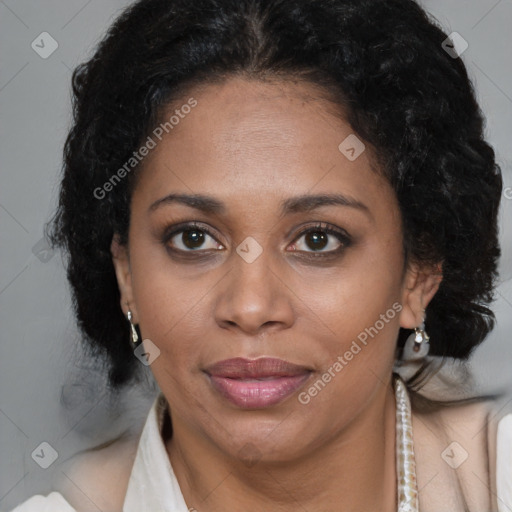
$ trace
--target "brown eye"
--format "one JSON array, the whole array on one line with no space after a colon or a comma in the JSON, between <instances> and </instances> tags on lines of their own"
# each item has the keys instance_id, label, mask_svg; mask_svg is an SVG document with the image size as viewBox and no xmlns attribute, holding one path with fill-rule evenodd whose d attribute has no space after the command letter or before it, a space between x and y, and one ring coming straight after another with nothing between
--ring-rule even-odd
<instances>
[{"instance_id":1,"label":"brown eye","mask_svg":"<svg viewBox=\"0 0 512 512\"><path fill-rule=\"evenodd\" d=\"M324 248L328 243L328 237L330 236L323 232L319 231L311 231L305 235L305 242L307 246L316 251Z\"/></svg>"},{"instance_id":2,"label":"brown eye","mask_svg":"<svg viewBox=\"0 0 512 512\"><path fill-rule=\"evenodd\" d=\"M193 249L200 248L204 242L205 236L203 232L196 229L186 230L182 232L180 241L186 248Z\"/></svg>"},{"instance_id":3,"label":"brown eye","mask_svg":"<svg viewBox=\"0 0 512 512\"><path fill-rule=\"evenodd\" d=\"M193 224L182 226L175 226L171 233L166 234L163 239L162 242L171 249L184 252L195 252L202 250L222 249L223 248L210 233L207 229Z\"/></svg>"},{"instance_id":4,"label":"brown eye","mask_svg":"<svg viewBox=\"0 0 512 512\"><path fill-rule=\"evenodd\" d=\"M296 240L293 244L293 251L310 253L329 254L338 253L351 244L351 239L346 233L333 227L326 225L317 225L312 228L305 230Z\"/></svg>"}]
</instances>

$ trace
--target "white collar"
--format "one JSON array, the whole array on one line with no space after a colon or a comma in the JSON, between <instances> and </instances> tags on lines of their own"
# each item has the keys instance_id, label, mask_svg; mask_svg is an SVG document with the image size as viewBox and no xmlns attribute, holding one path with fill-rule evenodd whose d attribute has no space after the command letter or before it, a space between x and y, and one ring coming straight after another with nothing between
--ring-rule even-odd
<instances>
[{"instance_id":1,"label":"white collar","mask_svg":"<svg viewBox=\"0 0 512 512\"><path fill-rule=\"evenodd\" d=\"M123 512L139 512L143 511L160 512L189 512L169 459L162 436L162 429L164 417L168 413L166 397L160 392L153 403L142 431L123 506Z\"/></svg>"}]
</instances>

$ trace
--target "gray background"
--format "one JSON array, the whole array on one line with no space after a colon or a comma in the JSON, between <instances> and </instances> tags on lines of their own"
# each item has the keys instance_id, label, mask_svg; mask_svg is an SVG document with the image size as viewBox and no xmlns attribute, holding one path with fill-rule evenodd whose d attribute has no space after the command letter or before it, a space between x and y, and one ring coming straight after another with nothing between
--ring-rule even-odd
<instances>
[{"instance_id":1,"label":"gray background","mask_svg":"<svg viewBox=\"0 0 512 512\"><path fill-rule=\"evenodd\" d=\"M59 252L54 254L44 250L43 227L55 207L63 143L70 120L70 74L72 69L89 55L107 27L128 2L121 0L39 0L0 0L1 73L0 78L1 144L0 231L1 236L0 301L1 370L0 375L0 509L7 510L35 493L48 493L60 463L79 450L113 436L127 425L139 429L158 388L148 372L146 386L128 391L120 401L110 402L103 389L105 374L81 354L78 336L71 313L70 298ZM462 57L476 86L480 103L487 118L487 135L497 154L509 192L502 202L500 231L503 251L498 299L494 306L498 321L497 327L474 355L472 366L483 389L489 391L512 387L512 182L510 135L512 131L512 76L510 53L512 46L512 0L426 0L422 3L441 23L448 32L458 31L470 45ZM58 460L47 469L41 469L30 455L44 440L58 452ZM58 43L58 49L46 59L41 58L30 45L43 32L48 32Z\"/></svg>"}]
</instances>

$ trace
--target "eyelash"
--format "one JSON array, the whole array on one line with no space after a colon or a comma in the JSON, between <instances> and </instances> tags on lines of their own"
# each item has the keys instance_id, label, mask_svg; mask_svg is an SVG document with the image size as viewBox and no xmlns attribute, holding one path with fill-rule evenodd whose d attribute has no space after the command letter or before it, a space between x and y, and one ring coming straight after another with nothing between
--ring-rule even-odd
<instances>
[{"instance_id":1,"label":"eyelash","mask_svg":"<svg viewBox=\"0 0 512 512\"><path fill-rule=\"evenodd\" d=\"M343 230L334 227L326 223L320 222L303 230L293 240L292 245L296 244L298 240L309 233L315 232L319 231L336 237L340 243L340 247L334 250L327 251L323 252L319 251L302 251L296 250L287 252L294 252L301 257L310 258L325 258L339 256L345 249L351 245L352 241L348 234ZM197 230L206 234L219 243L208 227L196 222L189 222L172 226L166 229L161 239L161 243L165 246L167 250L173 253L182 255L183 254L198 253L212 251L217 251L217 249L209 249L185 250L174 248L169 246L169 241L178 234L188 231ZM199 257L197 255L192 257Z\"/></svg>"}]
</instances>

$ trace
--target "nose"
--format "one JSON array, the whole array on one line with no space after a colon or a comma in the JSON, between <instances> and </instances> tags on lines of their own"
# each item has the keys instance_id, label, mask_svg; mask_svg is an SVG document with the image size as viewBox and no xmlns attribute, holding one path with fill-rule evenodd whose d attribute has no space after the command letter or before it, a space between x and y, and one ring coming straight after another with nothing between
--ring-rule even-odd
<instances>
[{"instance_id":1,"label":"nose","mask_svg":"<svg viewBox=\"0 0 512 512\"><path fill-rule=\"evenodd\" d=\"M256 260L249 263L237 254L233 255L233 267L219 285L215 307L215 318L218 325L223 328L230 329L237 329L248 335L258 335L264 332L288 328L293 324L294 316L293 299L294 295L286 281L286 277L271 260L267 255L267 250L263 252Z\"/></svg>"}]
</instances>

